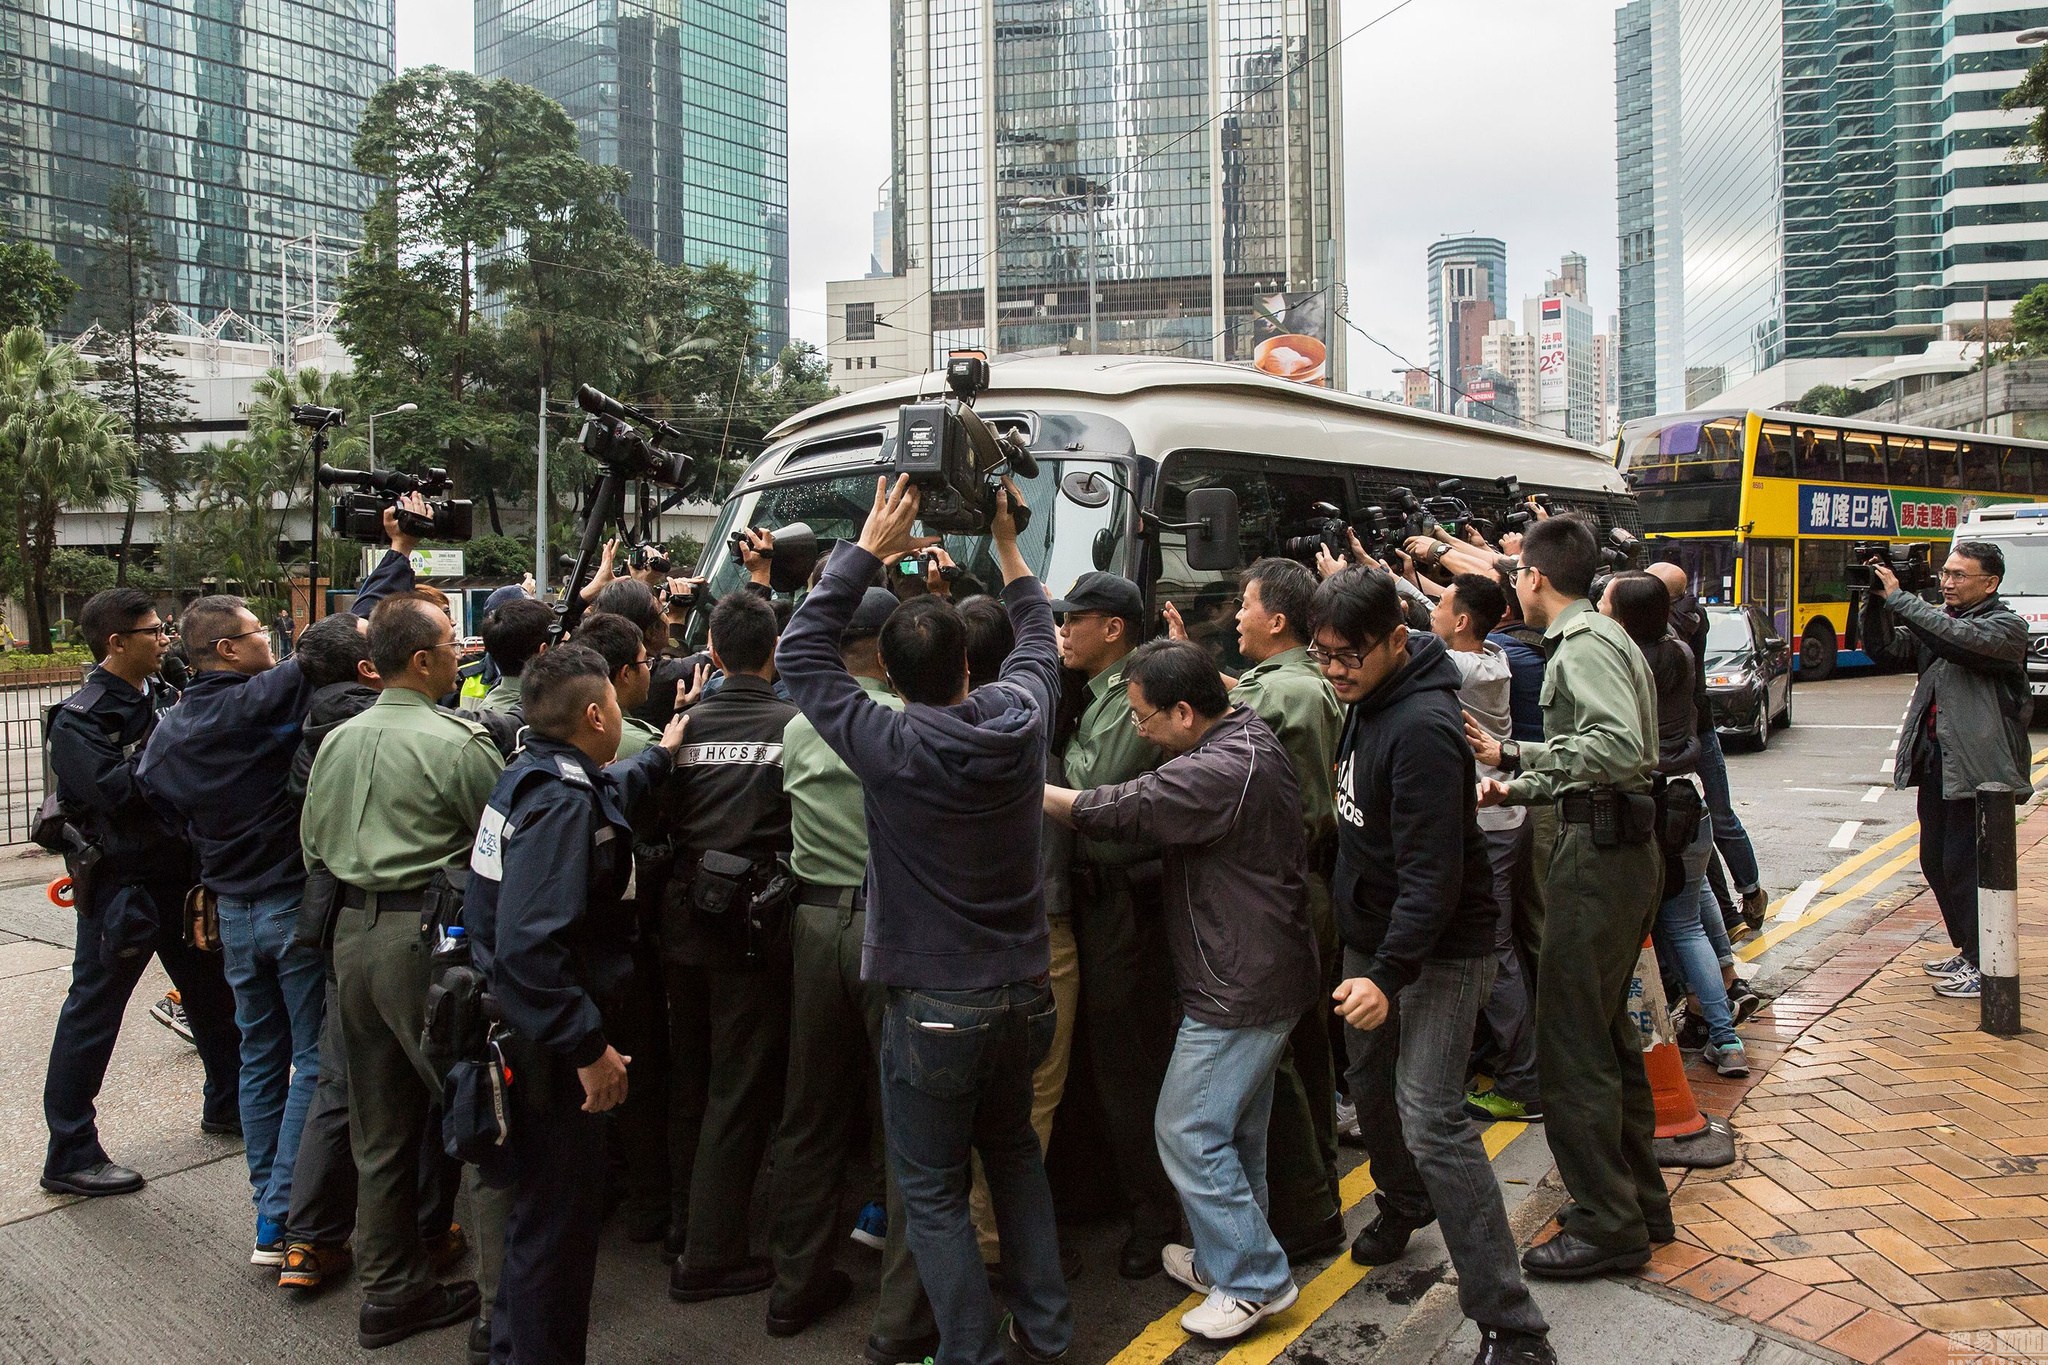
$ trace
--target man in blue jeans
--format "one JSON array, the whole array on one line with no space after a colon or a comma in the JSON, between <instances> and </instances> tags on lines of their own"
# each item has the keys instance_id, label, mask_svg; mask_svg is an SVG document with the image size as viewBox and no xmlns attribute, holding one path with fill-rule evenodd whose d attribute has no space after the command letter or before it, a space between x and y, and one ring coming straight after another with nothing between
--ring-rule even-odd
<instances>
[{"instance_id":1,"label":"man in blue jeans","mask_svg":"<svg viewBox=\"0 0 2048 1365\"><path fill-rule=\"evenodd\" d=\"M1249 709L1231 706L1211 655L1191 641L1159 640L1133 653L1124 674L1134 725L1170 758L1160 768L1127 781L1079 792L1048 786L1045 810L1090 838L1157 843L1164 849L1164 930L1182 1015L1153 1123L1161 1159L1189 1221L1193 1246L1167 1245L1161 1255L1166 1273L1205 1299L1180 1317L1182 1328L1209 1341L1229 1341L1293 1304L1298 1296L1287 1258L1267 1219L1266 1147L1277 1065L1295 1025L1320 993L1317 952L1303 875L1307 860L1300 791L1287 750L1267 724Z\"/></svg>"},{"instance_id":2,"label":"man in blue jeans","mask_svg":"<svg viewBox=\"0 0 2048 1365\"><path fill-rule=\"evenodd\" d=\"M298 835L298 810L286 786L314 688L295 659L275 662L268 630L238 597L208 596L189 605L180 628L195 675L181 701L156 728L137 772L142 789L170 825L186 834L198 856L201 882L217 896L223 956L241 1035L240 1105L257 1224L251 1264L281 1266L293 1168L318 1076L319 1037L324 1013L325 966L319 949L296 941L297 916L306 874ZM363 617L386 595L411 590L413 537L401 533L389 509L384 516L392 550L362 584L352 610ZM410 494L412 510L424 514L424 501Z\"/></svg>"},{"instance_id":3,"label":"man in blue jeans","mask_svg":"<svg viewBox=\"0 0 2048 1365\"><path fill-rule=\"evenodd\" d=\"M1051 1046L1056 1024L1040 863L1045 755L1059 677L1051 605L1016 547L1015 486L1006 482L990 530L1016 643L997 680L969 693L965 627L951 601L929 594L907 600L883 624L879 652L905 709L878 705L844 665L842 633L886 557L908 550L920 492L901 476L892 489L882 478L857 544L842 543L780 639L777 668L802 713L863 784L869 847L861 979L888 987L880 1064L884 1132L906 1213L905 1233L939 1326L938 1365L1000 1365L1006 1334L1032 1361L1058 1360L1072 1343L1073 1314L1060 1266L1053 1206L1031 1117L1033 1070ZM1002 1239L1010 1324L1001 1331L970 1215L970 1157L980 1155Z\"/></svg>"}]
</instances>

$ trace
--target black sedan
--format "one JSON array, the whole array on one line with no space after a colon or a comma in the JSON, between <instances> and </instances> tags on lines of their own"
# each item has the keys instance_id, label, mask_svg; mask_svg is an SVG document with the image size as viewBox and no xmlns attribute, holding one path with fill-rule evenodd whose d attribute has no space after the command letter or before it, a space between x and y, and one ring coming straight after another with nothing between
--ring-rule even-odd
<instances>
[{"instance_id":1,"label":"black sedan","mask_svg":"<svg viewBox=\"0 0 2048 1365\"><path fill-rule=\"evenodd\" d=\"M1792 649L1759 608L1746 606L1709 608L1706 669L1711 710L1717 731L1723 735L1748 737L1759 751L1767 745L1773 724L1791 722L1792 674Z\"/></svg>"}]
</instances>

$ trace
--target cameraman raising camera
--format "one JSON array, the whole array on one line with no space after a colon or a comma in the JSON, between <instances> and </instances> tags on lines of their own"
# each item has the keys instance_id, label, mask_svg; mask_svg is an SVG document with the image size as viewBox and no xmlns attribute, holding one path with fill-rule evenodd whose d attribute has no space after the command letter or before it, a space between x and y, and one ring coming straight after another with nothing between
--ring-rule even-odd
<instances>
[{"instance_id":1,"label":"cameraman raising camera","mask_svg":"<svg viewBox=\"0 0 2048 1365\"><path fill-rule=\"evenodd\" d=\"M1866 651L1878 662L1917 667L1919 678L1899 736L1894 782L1900 790L1917 784L1921 866L1938 903L1956 953L1924 964L1937 995L1968 1000L1980 997L1977 885L1977 790L1984 785L2005 785L2023 800L2031 790L2027 731L2032 707L2024 667L2029 642L2026 622L1997 596L2005 565L1999 546L1983 540L1962 540L1956 543L1938 575L1943 607L1937 607L1900 588L1898 576L1884 560L1873 556L1862 625Z\"/></svg>"}]
</instances>

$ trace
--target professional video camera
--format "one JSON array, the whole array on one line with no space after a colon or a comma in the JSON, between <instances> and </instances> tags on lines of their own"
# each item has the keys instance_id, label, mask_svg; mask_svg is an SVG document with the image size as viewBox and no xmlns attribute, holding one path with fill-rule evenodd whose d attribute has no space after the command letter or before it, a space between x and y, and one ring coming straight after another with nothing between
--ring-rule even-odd
<instances>
[{"instance_id":1,"label":"professional video camera","mask_svg":"<svg viewBox=\"0 0 2048 1365\"><path fill-rule=\"evenodd\" d=\"M899 434L892 475L907 475L921 491L919 518L927 530L947 534L980 534L986 531L996 509L996 497L1005 473L1035 479L1039 469L1023 435L1012 430L997 434L976 413L971 404L990 384L988 357L980 351L955 351L949 355L945 378L954 398L905 404L899 409ZM1020 504L1012 510L1020 533L1029 524L1029 508Z\"/></svg>"},{"instance_id":2,"label":"professional video camera","mask_svg":"<svg viewBox=\"0 0 2048 1365\"><path fill-rule=\"evenodd\" d=\"M770 587L776 592L793 593L805 586L819 553L816 535L807 523L797 522L778 528L770 533L771 543L766 552L770 562ZM744 532L736 529L728 539L729 551L734 562L745 566Z\"/></svg>"},{"instance_id":3,"label":"professional video camera","mask_svg":"<svg viewBox=\"0 0 2048 1365\"><path fill-rule=\"evenodd\" d=\"M1917 595L1936 585L1936 577L1932 564L1931 546L1924 542L1852 542L1848 549L1848 565L1845 571L1846 585L1852 589L1869 589L1873 580L1872 566L1880 563L1891 569L1902 590Z\"/></svg>"},{"instance_id":4,"label":"professional video camera","mask_svg":"<svg viewBox=\"0 0 2048 1365\"><path fill-rule=\"evenodd\" d=\"M340 486L363 490L337 494L332 505L332 528L335 534L360 543L374 545L386 542L382 513L404 495L418 493L429 499L426 517L397 506L397 518L401 532L420 538L465 542L473 536L473 504L468 500L433 497L447 492L451 483L446 469L433 468L420 475L394 470L348 470L321 463L315 474L320 486L332 488Z\"/></svg>"},{"instance_id":5,"label":"professional video camera","mask_svg":"<svg viewBox=\"0 0 2048 1365\"><path fill-rule=\"evenodd\" d=\"M681 438L678 430L638 408L606 395L588 384L578 385L577 402L589 415L578 438L588 456L630 480L640 480L673 487L684 482L692 461L688 455L661 449L660 441ZM640 423L652 429L652 438L633 423Z\"/></svg>"},{"instance_id":6,"label":"professional video camera","mask_svg":"<svg viewBox=\"0 0 2048 1365\"><path fill-rule=\"evenodd\" d=\"M1462 497L1463 485L1460 479L1453 477L1438 482L1436 494L1423 500L1424 507L1435 524L1453 537L1462 538L1475 521L1474 513Z\"/></svg>"},{"instance_id":7,"label":"professional video camera","mask_svg":"<svg viewBox=\"0 0 2048 1365\"><path fill-rule=\"evenodd\" d=\"M1616 526L1609 529L1608 543L1600 552L1601 562L1606 572L1617 573L1639 569L1645 547L1643 542L1624 527Z\"/></svg>"}]
</instances>

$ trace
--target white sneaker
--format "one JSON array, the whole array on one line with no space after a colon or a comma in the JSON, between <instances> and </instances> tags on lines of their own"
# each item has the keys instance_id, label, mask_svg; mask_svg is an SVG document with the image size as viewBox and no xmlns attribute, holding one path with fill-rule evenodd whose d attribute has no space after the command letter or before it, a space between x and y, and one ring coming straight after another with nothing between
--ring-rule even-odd
<instances>
[{"instance_id":1,"label":"white sneaker","mask_svg":"<svg viewBox=\"0 0 2048 1365\"><path fill-rule=\"evenodd\" d=\"M1225 1341L1241 1336L1261 1321L1292 1306L1298 1297L1298 1288L1291 1281L1282 1293L1263 1304L1249 1302L1226 1295L1220 1290L1211 1290L1202 1304L1182 1315L1180 1325L1189 1333L1211 1341Z\"/></svg>"},{"instance_id":2,"label":"white sneaker","mask_svg":"<svg viewBox=\"0 0 2048 1365\"><path fill-rule=\"evenodd\" d=\"M1922 970L1927 974L1938 978L1956 975L1968 967L1968 960L1958 952L1947 957L1927 961L1922 964Z\"/></svg>"},{"instance_id":3,"label":"white sneaker","mask_svg":"<svg viewBox=\"0 0 2048 1365\"><path fill-rule=\"evenodd\" d=\"M1355 1104L1340 1095L1335 1104L1335 1131L1339 1142L1348 1145L1362 1145L1362 1136Z\"/></svg>"},{"instance_id":4,"label":"white sneaker","mask_svg":"<svg viewBox=\"0 0 2048 1365\"><path fill-rule=\"evenodd\" d=\"M1169 1243L1162 1249L1161 1256L1162 1267L1167 1275L1196 1294L1209 1295L1214 1287L1201 1276L1195 1266L1195 1254L1190 1246Z\"/></svg>"}]
</instances>

